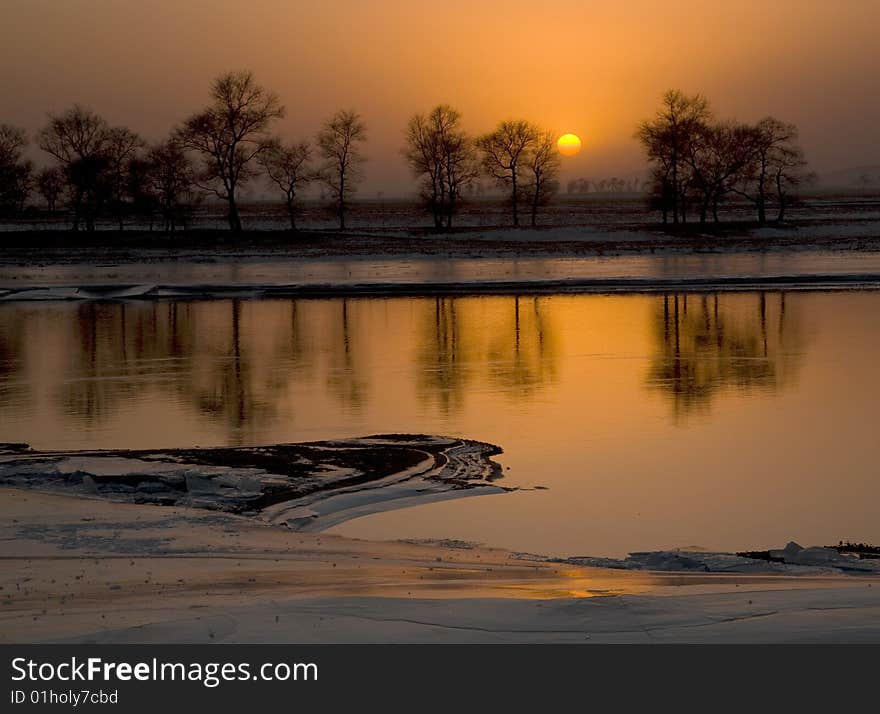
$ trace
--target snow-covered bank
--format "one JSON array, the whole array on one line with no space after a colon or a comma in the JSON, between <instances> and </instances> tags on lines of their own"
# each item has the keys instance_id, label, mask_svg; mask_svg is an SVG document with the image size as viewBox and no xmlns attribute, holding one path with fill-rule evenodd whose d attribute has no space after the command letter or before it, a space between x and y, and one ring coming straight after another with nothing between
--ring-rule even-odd
<instances>
[{"instance_id":1,"label":"snow-covered bank","mask_svg":"<svg viewBox=\"0 0 880 714\"><path fill-rule=\"evenodd\" d=\"M517 554L525 561L562 563L583 566L615 569L672 572L743 573L776 573L797 575L816 574L835 574L880 575L880 556L862 557L856 554L841 552L834 548L823 546L804 547L794 542L789 542L784 548L772 549L761 554L739 554L693 550L656 551L632 553L622 559L582 556L559 559L527 554Z\"/></svg>"},{"instance_id":2,"label":"snow-covered bank","mask_svg":"<svg viewBox=\"0 0 880 714\"><path fill-rule=\"evenodd\" d=\"M0 302L119 300L179 300L329 298L350 297L398 297L545 294L583 294L750 291L779 290L838 290L875 289L880 287L880 273L843 274L771 274L746 276L671 277L659 278L597 278L532 279L438 282L391 282L303 284L166 285L74 286L58 286L0 290Z\"/></svg>"},{"instance_id":3,"label":"snow-covered bank","mask_svg":"<svg viewBox=\"0 0 880 714\"><path fill-rule=\"evenodd\" d=\"M722 290L875 287L880 281L880 250L789 250L768 252L738 251L606 255L565 253L552 256L505 254L460 258L437 255L294 257L283 254L259 257L223 254L216 250L199 258L179 256L173 261L97 259L83 263L34 262L0 266L0 301L83 300L157 300L231 298L273 298L394 295L508 294L526 292L635 292L679 290Z\"/></svg>"},{"instance_id":4,"label":"snow-covered bank","mask_svg":"<svg viewBox=\"0 0 880 714\"><path fill-rule=\"evenodd\" d=\"M298 533L231 514L173 507L163 508L0 488L0 642L570 642L880 642L880 587L874 577L811 574L671 572L608 569L556 562L529 562L504 551L425 544L357 541L324 534Z\"/></svg>"}]
</instances>

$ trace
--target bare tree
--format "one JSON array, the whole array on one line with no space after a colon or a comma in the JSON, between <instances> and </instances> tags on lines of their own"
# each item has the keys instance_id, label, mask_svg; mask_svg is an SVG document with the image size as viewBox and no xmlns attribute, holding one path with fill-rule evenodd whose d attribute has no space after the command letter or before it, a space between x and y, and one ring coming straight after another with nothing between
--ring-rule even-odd
<instances>
[{"instance_id":1,"label":"bare tree","mask_svg":"<svg viewBox=\"0 0 880 714\"><path fill-rule=\"evenodd\" d=\"M677 90L670 90L664 94L662 107L653 119L642 123L635 134L643 145L649 161L653 166L652 174L656 184L660 183L662 195L670 195L673 223L686 220L686 201L692 178L686 161L690 143L695 138L697 130L711 119L708 101L701 95L688 96Z\"/></svg>"},{"instance_id":2,"label":"bare tree","mask_svg":"<svg viewBox=\"0 0 880 714\"><path fill-rule=\"evenodd\" d=\"M195 183L195 170L186 152L177 137L172 137L150 148L147 157L147 165L148 189L155 198L162 216L164 230L173 232L183 217L184 210L191 204L193 187Z\"/></svg>"},{"instance_id":3,"label":"bare tree","mask_svg":"<svg viewBox=\"0 0 880 714\"><path fill-rule=\"evenodd\" d=\"M743 171L748 167L752 154L751 140L752 132L750 128L744 125L732 122L715 124L701 124L695 128L687 146L686 162L691 172L692 184L698 194L699 202L700 222L704 224L711 208L714 221L718 223L718 207L725 197L734 187Z\"/></svg>"},{"instance_id":4,"label":"bare tree","mask_svg":"<svg viewBox=\"0 0 880 714\"><path fill-rule=\"evenodd\" d=\"M460 113L449 105L437 105L428 115L418 114L411 118L405 131L406 143L402 152L414 174L421 182L420 188L423 200L433 216L435 228L451 228L453 219L460 205L463 193L479 175L479 167L476 161L474 143L460 127Z\"/></svg>"},{"instance_id":5,"label":"bare tree","mask_svg":"<svg viewBox=\"0 0 880 714\"><path fill-rule=\"evenodd\" d=\"M150 231L154 229L155 215L159 207L159 199L154 189L153 182L153 164L149 157L150 149L134 157L129 161L126 176L126 194L131 203L131 210L143 219L147 219Z\"/></svg>"},{"instance_id":6,"label":"bare tree","mask_svg":"<svg viewBox=\"0 0 880 714\"><path fill-rule=\"evenodd\" d=\"M554 132L545 130L538 133L526 156L525 164L528 170L528 177L526 187L526 193L530 196L531 208L531 226L537 226L537 213L540 206L546 205L559 188L558 176L560 165L560 155L557 149Z\"/></svg>"},{"instance_id":7,"label":"bare tree","mask_svg":"<svg viewBox=\"0 0 880 714\"><path fill-rule=\"evenodd\" d=\"M780 146L775 153L771 167L778 205L777 221L782 222L785 218L785 213L792 199L793 193L801 186L815 181L815 174L807 170L807 163L800 147L792 144Z\"/></svg>"},{"instance_id":8,"label":"bare tree","mask_svg":"<svg viewBox=\"0 0 880 714\"><path fill-rule=\"evenodd\" d=\"M500 185L509 188L513 221L514 227L519 225L518 207L521 189L521 176L528 153L539 135L539 130L532 124L523 120L508 120L500 123L494 131L477 139L477 146L481 153L483 167L486 173Z\"/></svg>"},{"instance_id":9,"label":"bare tree","mask_svg":"<svg viewBox=\"0 0 880 714\"><path fill-rule=\"evenodd\" d=\"M7 166L20 162L28 142L25 130L8 124L0 124L0 166Z\"/></svg>"},{"instance_id":10,"label":"bare tree","mask_svg":"<svg viewBox=\"0 0 880 714\"><path fill-rule=\"evenodd\" d=\"M317 136L317 142L321 155L325 162L320 173L320 178L329 191L334 202L340 230L345 230L345 218L350 197L354 194L356 187L362 176L361 168L364 161L360 146L366 139L366 125L358 114L351 110L341 110L329 119Z\"/></svg>"},{"instance_id":11,"label":"bare tree","mask_svg":"<svg viewBox=\"0 0 880 714\"><path fill-rule=\"evenodd\" d=\"M38 191L45 201L49 212L55 212L58 200L64 190L65 184L64 178L61 171L56 167L46 167L37 174L36 183Z\"/></svg>"},{"instance_id":12,"label":"bare tree","mask_svg":"<svg viewBox=\"0 0 880 714\"><path fill-rule=\"evenodd\" d=\"M242 227L236 198L237 190L256 174L253 163L267 148L268 130L272 121L284 116L285 111L276 94L257 84L251 72L242 71L225 74L217 78L211 86L211 103L206 109L189 117L178 131L179 140L184 147L198 152L204 159L202 169L197 178L199 186L227 203L230 229L239 233Z\"/></svg>"},{"instance_id":13,"label":"bare tree","mask_svg":"<svg viewBox=\"0 0 880 714\"><path fill-rule=\"evenodd\" d=\"M106 168L105 151L108 139L109 127L104 119L90 110L77 105L60 115L50 115L48 124L38 134L39 147L58 161L69 185L74 213L73 230L78 230L85 210L88 229L94 229L94 219L97 205L101 199L100 192L102 188L101 174Z\"/></svg>"},{"instance_id":14,"label":"bare tree","mask_svg":"<svg viewBox=\"0 0 880 714\"><path fill-rule=\"evenodd\" d=\"M417 114L410 119L405 130L405 144L402 152L413 173L420 181L420 194L433 217L435 228L442 228L445 214L446 189L439 132L428 117L422 114Z\"/></svg>"},{"instance_id":15,"label":"bare tree","mask_svg":"<svg viewBox=\"0 0 880 714\"><path fill-rule=\"evenodd\" d=\"M24 205L33 187L33 166L32 162L23 158L24 151L28 144L26 132L22 129L6 124L0 124L0 209L20 211L24 209Z\"/></svg>"},{"instance_id":16,"label":"bare tree","mask_svg":"<svg viewBox=\"0 0 880 714\"><path fill-rule=\"evenodd\" d=\"M260 157L260 163L271 181L284 193L290 224L291 230L296 231L296 215L297 209L295 201L299 191L313 179L314 175L310 167L311 153L311 148L307 141L286 145L278 138L271 141L267 149Z\"/></svg>"},{"instance_id":17,"label":"bare tree","mask_svg":"<svg viewBox=\"0 0 880 714\"><path fill-rule=\"evenodd\" d=\"M128 174L131 161L135 158L140 150L144 148L146 144L137 134L125 127L115 127L108 130L104 150L109 166L110 189L120 232L124 229L125 201L127 196Z\"/></svg>"},{"instance_id":18,"label":"bare tree","mask_svg":"<svg viewBox=\"0 0 880 714\"><path fill-rule=\"evenodd\" d=\"M750 144L752 149L752 159L735 190L740 195L753 202L757 210L758 222L762 225L766 223L766 208L774 191L775 173L778 165L787 163L790 152L796 151L797 129L795 125L785 123L772 117L764 117L751 130Z\"/></svg>"}]
</instances>

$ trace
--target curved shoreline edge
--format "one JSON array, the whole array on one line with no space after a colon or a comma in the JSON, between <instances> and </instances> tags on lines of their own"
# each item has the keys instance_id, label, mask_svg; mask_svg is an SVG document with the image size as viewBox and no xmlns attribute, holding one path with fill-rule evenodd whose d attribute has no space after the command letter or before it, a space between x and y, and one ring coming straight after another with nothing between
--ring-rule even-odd
<instances>
[{"instance_id":1,"label":"curved shoreline edge","mask_svg":"<svg viewBox=\"0 0 880 714\"><path fill-rule=\"evenodd\" d=\"M880 273L827 273L786 275L629 278L625 277L477 281L274 284L111 284L60 286L31 286L20 288L0 288L0 302L39 301L198 300L225 299L269 299L288 298L311 299L359 297L370 298L463 296L496 296L570 294L635 294L671 292L714 292L779 290L872 290L880 288Z\"/></svg>"},{"instance_id":2,"label":"curved shoreline edge","mask_svg":"<svg viewBox=\"0 0 880 714\"><path fill-rule=\"evenodd\" d=\"M281 525L295 531L320 531L355 517L408 506L470 495L509 492L493 482L503 477L500 464L490 459L503 451L497 446L478 441L437 436L393 434L315 442L246 447L152 450L32 451L22 444L0 445L0 485L82 497L101 498L116 502L185 507L243 515L274 525Z\"/></svg>"}]
</instances>

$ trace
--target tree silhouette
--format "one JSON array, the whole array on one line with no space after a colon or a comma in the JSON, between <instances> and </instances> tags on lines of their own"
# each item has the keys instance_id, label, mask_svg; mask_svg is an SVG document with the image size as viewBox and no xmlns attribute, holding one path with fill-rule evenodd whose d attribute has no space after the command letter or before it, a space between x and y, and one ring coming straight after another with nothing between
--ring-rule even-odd
<instances>
[{"instance_id":1,"label":"tree silhouette","mask_svg":"<svg viewBox=\"0 0 880 714\"><path fill-rule=\"evenodd\" d=\"M33 187L33 166L32 162L23 158L23 153L28 143L26 134L24 130L7 124L0 124L0 210L13 211L21 211Z\"/></svg>"},{"instance_id":2,"label":"tree silhouette","mask_svg":"<svg viewBox=\"0 0 880 714\"><path fill-rule=\"evenodd\" d=\"M663 106L654 119L641 124L636 135L642 143L651 166L651 207L661 211L664 224L671 210L673 223L686 222L686 210L689 203L697 203L701 223L705 223L710 210L717 223L719 206L731 192L747 199L755 205L759 225L767 221L767 206L774 194L779 208L777 220L782 221L795 189L813 179L797 142L797 128L768 116L752 126L735 122L716 122L712 118L707 101L700 95L689 97L677 91L666 92Z\"/></svg>"},{"instance_id":3,"label":"tree silhouette","mask_svg":"<svg viewBox=\"0 0 880 714\"><path fill-rule=\"evenodd\" d=\"M807 164L800 146L788 144L779 147L775 153L771 165L778 206L777 221L782 222L785 217L785 212L792 199L792 195L800 186L815 181L815 174L807 170Z\"/></svg>"},{"instance_id":4,"label":"tree silhouette","mask_svg":"<svg viewBox=\"0 0 880 714\"><path fill-rule=\"evenodd\" d=\"M101 180L101 175L106 169L108 164L105 153L109 137L110 128L104 119L87 108L75 105L61 115L50 115L48 124L38 133L38 142L41 149L55 158L59 163L70 188L73 211L73 230L78 231L84 212L89 230L94 230L94 220L97 207L102 198L101 191L106 187Z\"/></svg>"},{"instance_id":5,"label":"tree silhouette","mask_svg":"<svg viewBox=\"0 0 880 714\"><path fill-rule=\"evenodd\" d=\"M276 95L257 84L251 71L226 73L215 79L211 87L211 104L202 111L189 117L178 131L178 138L184 147L198 152L203 158L202 168L197 177L198 185L227 203L230 230L240 232L242 227L237 201L237 190L255 175L254 162L267 148L268 130L272 121L283 117L285 112Z\"/></svg>"},{"instance_id":6,"label":"tree silhouette","mask_svg":"<svg viewBox=\"0 0 880 714\"><path fill-rule=\"evenodd\" d=\"M540 206L546 205L558 189L558 177L560 165L560 156L556 145L555 134L551 131L546 130L538 133L526 157L526 165L529 175L525 189L530 198L531 208L531 225L536 227L538 210Z\"/></svg>"},{"instance_id":7,"label":"tree silhouette","mask_svg":"<svg viewBox=\"0 0 880 714\"><path fill-rule=\"evenodd\" d=\"M522 175L529 151L539 137L539 130L532 124L523 120L507 120L500 123L493 132L477 138L477 146L481 153L483 168L499 185L509 188L510 201L514 226L519 226L518 204L520 197Z\"/></svg>"},{"instance_id":8,"label":"tree silhouette","mask_svg":"<svg viewBox=\"0 0 880 714\"><path fill-rule=\"evenodd\" d=\"M434 220L435 228L450 228L461 201L463 193L479 174L473 142L460 127L460 113L449 105L437 105L428 115L418 114L411 118L405 131L406 142L403 153L413 173L421 182L421 195Z\"/></svg>"},{"instance_id":9,"label":"tree silhouette","mask_svg":"<svg viewBox=\"0 0 880 714\"><path fill-rule=\"evenodd\" d=\"M110 177L110 189L120 232L124 227L125 201L127 194L129 169L132 162L146 145L144 141L137 134L125 127L113 127L107 133L106 145L104 150L108 160L108 166Z\"/></svg>"},{"instance_id":10,"label":"tree silhouette","mask_svg":"<svg viewBox=\"0 0 880 714\"><path fill-rule=\"evenodd\" d=\"M55 212L58 200L62 194L65 186L64 178L60 170L56 167L45 167L37 174L36 183L37 189L45 201L48 211Z\"/></svg>"},{"instance_id":11,"label":"tree silhouette","mask_svg":"<svg viewBox=\"0 0 880 714\"><path fill-rule=\"evenodd\" d=\"M325 162L319 174L322 181L329 191L334 204L340 230L345 230L345 219L349 204L349 199L354 195L358 183L362 177L361 167L364 161L360 146L366 139L366 125L358 114L352 110L343 110L338 112L326 122L316 138L320 153Z\"/></svg>"},{"instance_id":12,"label":"tree silhouette","mask_svg":"<svg viewBox=\"0 0 880 714\"><path fill-rule=\"evenodd\" d=\"M150 148L147 156L146 171L146 187L158 206L163 218L164 230L173 231L184 215L186 209L192 201L192 192L195 181L195 169L177 137L173 136L165 141Z\"/></svg>"},{"instance_id":13,"label":"tree silhouette","mask_svg":"<svg viewBox=\"0 0 880 714\"><path fill-rule=\"evenodd\" d=\"M752 130L745 125L729 122L716 124L701 124L694 127L692 136L687 145L686 161L691 173L691 183L698 195L700 223L704 224L711 208L714 221L718 223L718 209L719 205L737 182L738 178L750 163L753 153L751 141Z\"/></svg>"},{"instance_id":14,"label":"tree silhouette","mask_svg":"<svg viewBox=\"0 0 880 714\"><path fill-rule=\"evenodd\" d=\"M307 142L302 142L286 145L277 137L270 144L266 151L260 155L259 161L271 181L284 192L291 230L296 231L296 209L295 200L300 189L314 179L314 175L310 166L311 148Z\"/></svg>"},{"instance_id":15,"label":"tree silhouette","mask_svg":"<svg viewBox=\"0 0 880 714\"><path fill-rule=\"evenodd\" d=\"M711 117L707 100L701 95L688 96L677 90L669 90L664 94L662 107L653 119L642 123L635 134L641 142L652 165L652 175L661 195L669 195L673 223L686 222L686 199L691 180L691 175L686 162L690 147L696 136L697 131L709 121Z\"/></svg>"}]
</instances>

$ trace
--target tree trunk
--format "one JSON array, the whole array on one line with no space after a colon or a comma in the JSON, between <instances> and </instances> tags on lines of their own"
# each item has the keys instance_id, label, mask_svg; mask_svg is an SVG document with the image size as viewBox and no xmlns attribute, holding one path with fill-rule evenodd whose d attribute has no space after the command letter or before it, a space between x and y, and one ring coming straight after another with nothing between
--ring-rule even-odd
<instances>
[{"instance_id":1,"label":"tree trunk","mask_svg":"<svg viewBox=\"0 0 880 714\"><path fill-rule=\"evenodd\" d=\"M776 180L777 193L779 206L777 221L781 223L784 219L786 205L786 197L782 187L781 174L777 173Z\"/></svg>"},{"instance_id":2,"label":"tree trunk","mask_svg":"<svg viewBox=\"0 0 880 714\"><path fill-rule=\"evenodd\" d=\"M764 163L762 159L762 164L761 173L759 174L757 195L756 199L759 225L763 226L766 222L766 202L765 198L766 194L766 171Z\"/></svg>"},{"instance_id":3,"label":"tree trunk","mask_svg":"<svg viewBox=\"0 0 880 714\"><path fill-rule=\"evenodd\" d=\"M449 217L450 211L445 183L440 178L439 183L439 189L435 189L435 195L439 196L436 203L437 219L437 228L442 230L450 224Z\"/></svg>"},{"instance_id":4,"label":"tree trunk","mask_svg":"<svg viewBox=\"0 0 880 714\"><path fill-rule=\"evenodd\" d=\"M72 227L72 231L79 231L82 209L82 205L83 193L81 189L77 189L75 195L73 209L74 213Z\"/></svg>"},{"instance_id":5,"label":"tree trunk","mask_svg":"<svg viewBox=\"0 0 880 714\"><path fill-rule=\"evenodd\" d=\"M512 201L513 224L516 228L519 226L518 205L518 192L517 177L514 170L512 173L512 193L511 197Z\"/></svg>"},{"instance_id":6,"label":"tree trunk","mask_svg":"<svg viewBox=\"0 0 880 714\"><path fill-rule=\"evenodd\" d=\"M679 190L678 177L677 156L673 153L672 162L672 203L673 223L676 224L679 222Z\"/></svg>"},{"instance_id":7,"label":"tree trunk","mask_svg":"<svg viewBox=\"0 0 880 714\"><path fill-rule=\"evenodd\" d=\"M239 212L234 194L231 190L228 194L228 219L231 231L235 233L241 233L242 227Z\"/></svg>"},{"instance_id":8,"label":"tree trunk","mask_svg":"<svg viewBox=\"0 0 880 714\"><path fill-rule=\"evenodd\" d=\"M345 201L344 197L345 193L345 177L343 172L340 172L340 177L338 199L338 206L339 228L340 232L345 230Z\"/></svg>"},{"instance_id":9,"label":"tree trunk","mask_svg":"<svg viewBox=\"0 0 880 714\"><path fill-rule=\"evenodd\" d=\"M287 207L289 216L290 226L291 231L295 231L297 230L295 218L295 208L292 196L288 196L287 201Z\"/></svg>"}]
</instances>

